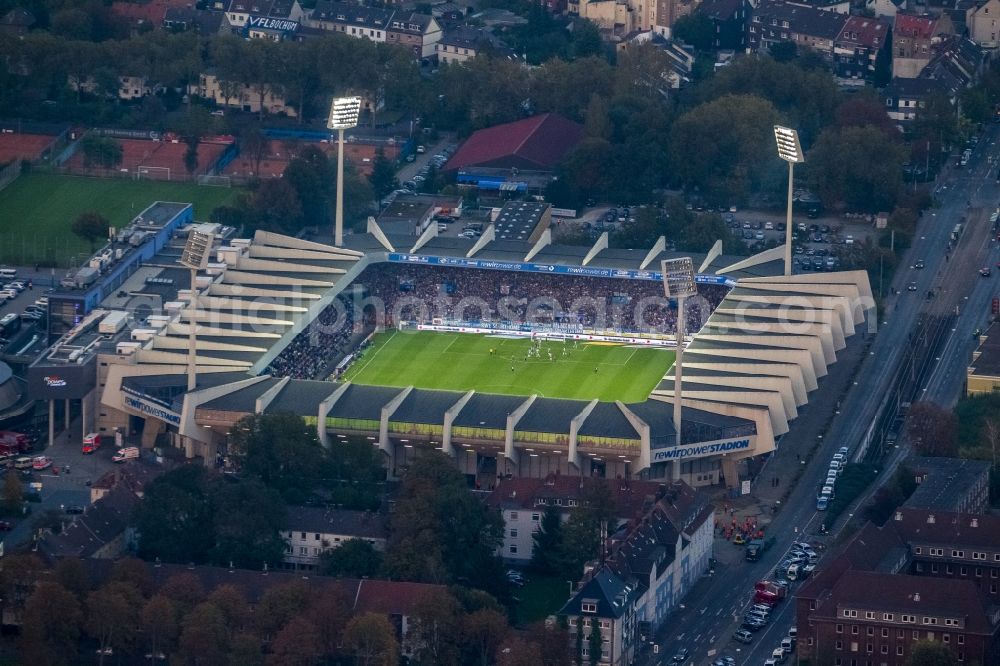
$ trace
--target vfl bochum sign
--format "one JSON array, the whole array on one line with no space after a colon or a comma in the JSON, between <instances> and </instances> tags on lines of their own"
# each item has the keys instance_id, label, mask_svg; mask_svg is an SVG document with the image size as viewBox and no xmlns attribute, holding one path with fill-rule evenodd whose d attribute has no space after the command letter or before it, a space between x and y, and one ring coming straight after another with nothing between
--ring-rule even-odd
<instances>
[{"instance_id":1,"label":"vfl bochum sign","mask_svg":"<svg viewBox=\"0 0 1000 666\"><path fill-rule=\"evenodd\" d=\"M247 21L247 27L251 29L268 29L291 33L296 31L299 25L296 21L258 16L250 16Z\"/></svg>"},{"instance_id":2,"label":"vfl bochum sign","mask_svg":"<svg viewBox=\"0 0 1000 666\"><path fill-rule=\"evenodd\" d=\"M705 456L715 454L732 452L751 448L751 438L683 446L656 450L653 454L653 462L658 462Z\"/></svg>"}]
</instances>

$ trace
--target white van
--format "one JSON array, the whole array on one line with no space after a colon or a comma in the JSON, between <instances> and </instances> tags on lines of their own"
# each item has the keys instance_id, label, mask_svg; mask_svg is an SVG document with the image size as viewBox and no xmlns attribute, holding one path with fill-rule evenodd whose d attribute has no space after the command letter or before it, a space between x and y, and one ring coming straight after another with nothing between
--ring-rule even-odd
<instances>
[{"instance_id":1,"label":"white van","mask_svg":"<svg viewBox=\"0 0 1000 666\"><path fill-rule=\"evenodd\" d=\"M125 447L117 451L112 458L112 462L120 463L132 459L137 459L140 455L139 447Z\"/></svg>"},{"instance_id":2,"label":"white van","mask_svg":"<svg viewBox=\"0 0 1000 666\"><path fill-rule=\"evenodd\" d=\"M0 279L7 280L14 279L17 275L17 269L11 268L0 268Z\"/></svg>"},{"instance_id":3,"label":"white van","mask_svg":"<svg viewBox=\"0 0 1000 666\"><path fill-rule=\"evenodd\" d=\"M786 575L786 578L791 581L795 581L797 579L799 572L799 564L791 564L788 568Z\"/></svg>"}]
</instances>

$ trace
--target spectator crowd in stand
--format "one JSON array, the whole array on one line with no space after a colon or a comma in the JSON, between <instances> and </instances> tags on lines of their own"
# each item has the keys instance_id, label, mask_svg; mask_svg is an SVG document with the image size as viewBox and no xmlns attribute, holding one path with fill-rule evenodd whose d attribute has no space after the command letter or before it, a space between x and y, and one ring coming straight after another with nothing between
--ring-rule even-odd
<instances>
[{"instance_id":1,"label":"spectator crowd in stand","mask_svg":"<svg viewBox=\"0 0 1000 666\"><path fill-rule=\"evenodd\" d=\"M328 376L335 363L349 352L353 334L379 326L391 327L406 322L429 323L436 319L452 322L487 323L514 326L528 324L568 331L591 329L629 333L676 333L677 324L676 303L665 298L661 281L426 266L378 264L369 267L352 283L360 288L354 300L341 295L331 304L273 360L267 371L272 375L299 378L322 378ZM688 300L686 333L696 333L729 291L722 285L698 285L698 295Z\"/></svg>"}]
</instances>

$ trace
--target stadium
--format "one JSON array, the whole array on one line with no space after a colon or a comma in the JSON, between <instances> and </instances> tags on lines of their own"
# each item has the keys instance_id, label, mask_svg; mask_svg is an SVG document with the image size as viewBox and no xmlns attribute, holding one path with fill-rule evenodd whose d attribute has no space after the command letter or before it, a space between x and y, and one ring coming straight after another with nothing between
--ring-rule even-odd
<instances>
[{"instance_id":1,"label":"stadium","mask_svg":"<svg viewBox=\"0 0 1000 666\"><path fill-rule=\"evenodd\" d=\"M692 485L735 484L747 476L745 461L772 451L857 326L871 316L872 296L864 271L782 276L779 247L748 259L725 256L719 243L705 256L693 257L699 294L687 300L680 443L673 422L676 304L665 297L659 261L684 255L665 251L664 238L651 248L624 250L554 245L548 231L535 243L497 239L490 226L479 239L439 237L434 224L419 238L387 235L370 219L367 233L348 236L342 248L261 231L251 239L232 238L232 229L186 223L97 309L77 319L32 373L47 380L66 371L68 353L115 308L130 311L132 328L93 344L96 378L78 399L97 403L83 413L97 431L123 431L148 446L174 446L210 465L225 465L227 435L247 414L292 411L313 427L326 447L348 438L365 439L385 453L389 474L396 477L420 452L436 449L450 455L472 483L486 489L505 475L543 477L552 474L684 479ZM185 238L192 228L217 234L211 262L198 276L197 304L192 311L188 272L179 262ZM187 390L190 323L195 324L197 386ZM48 399L72 398L64 381Z\"/></svg>"}]
</instances>

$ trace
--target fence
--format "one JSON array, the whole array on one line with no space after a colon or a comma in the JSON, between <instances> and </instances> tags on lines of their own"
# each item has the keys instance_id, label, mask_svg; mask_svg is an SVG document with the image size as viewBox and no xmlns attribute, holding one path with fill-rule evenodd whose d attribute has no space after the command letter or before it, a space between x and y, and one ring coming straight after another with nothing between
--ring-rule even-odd
<instances>
[{"instance_id":1,"label":"fence","mask_svg":"<svg viewBox=\"0 0 1000 666\"><path fill-rule=\"evenodd\" d=\"M22 163L19 159L0 169L0 191L1 191L14 182L21 173Z\"/></svg>"}]
</instances>

